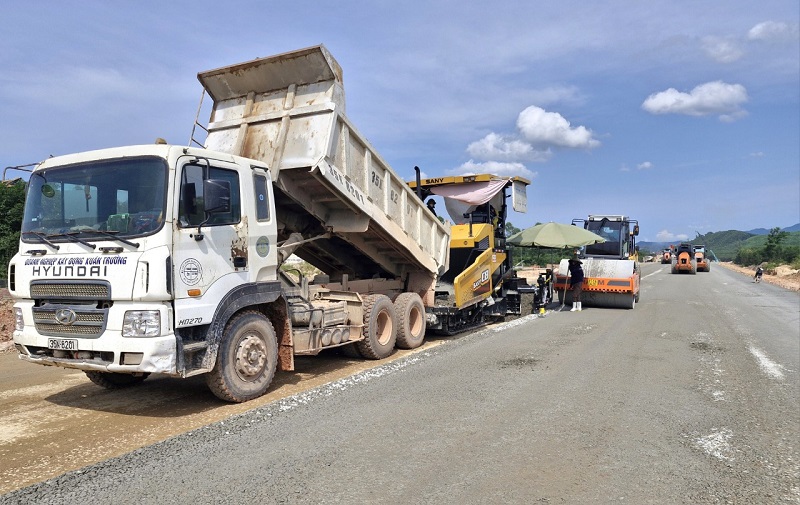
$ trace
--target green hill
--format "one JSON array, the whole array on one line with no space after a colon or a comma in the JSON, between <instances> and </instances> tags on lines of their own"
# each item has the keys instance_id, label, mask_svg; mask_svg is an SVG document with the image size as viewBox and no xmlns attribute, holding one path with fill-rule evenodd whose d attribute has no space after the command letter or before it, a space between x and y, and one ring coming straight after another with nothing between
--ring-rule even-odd
<instances>
[{"instance_id":1,"label":"green hill","mask_svg":"<svg viewBox=\"0 0 800 505\"><path fill-rule=\"evenodd\" d=\"M732 261L735 257L740 247L749 240L761 238L766 242L766 236L758 236L746 232L733 230L718 232L712 232L699 236L690 242L693 244L703 244L709 249L722 261Z\"/></svg>"},{"instance_id":2,"label":"green hill","mask_svg":"<svg viewBox=\"0 0 800 505\"><path fill-rule=\"evenodd\" d=\"M720 261L733 261L736 257L740 250L746 249L753 250L763 250L767 242L768 236L764 235L755 235L745 232L733 230L721 232L713 232L699 236L690 242L693 244L703 244L715 254ZM781 243L781 248L800 248L800 232L790 232Z\"/></svg>"}]
</instances>

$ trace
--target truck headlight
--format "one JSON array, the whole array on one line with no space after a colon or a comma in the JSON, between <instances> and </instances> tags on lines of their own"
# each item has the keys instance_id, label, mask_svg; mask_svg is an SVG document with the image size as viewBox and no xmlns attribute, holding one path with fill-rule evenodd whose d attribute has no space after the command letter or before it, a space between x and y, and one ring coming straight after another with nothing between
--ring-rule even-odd
<instances>
[{"instance_id":1,"label":"truck headlight","mask_svg":"<svg viewBox=\"0 0 800 505\"><path fill-rule=\"evenodd\" d=\"M22 309L20 308L14 308L15 326L15 331L22 331L24 328L24 322L23 318Z\"/></svg>"},{"instance_id":2,"label":"truck headlight","mask_svg":"<svg viewBox=\"0 0 800 505\"><path fill-rule=\"evenodd\" d=\"M146 311L126 311L124 315L122 333L122 337L156 337L160 335L160 313L156 310L148 310Z\"/></svg>"}]
</instances>

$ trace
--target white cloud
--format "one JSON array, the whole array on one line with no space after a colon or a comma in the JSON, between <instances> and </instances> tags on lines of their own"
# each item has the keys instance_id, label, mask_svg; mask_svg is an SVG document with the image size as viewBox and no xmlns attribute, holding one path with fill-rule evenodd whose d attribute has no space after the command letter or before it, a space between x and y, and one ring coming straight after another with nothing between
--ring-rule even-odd
<instances>
[{"instance_id":1,"label":"white cloud","mask_svg":"<svg viewBox=\"0 0 800 505\"><path fill-rule=\"evenodd\" d=\"M791 25L784 22L766 21L756 25L750 29L747 36L749 40L771 40L794 39L798 37L798 24Z\"/></svg>"},{"instance_id":2,"label":"white cloud","mask_svg":"<svg viewBox=\"0 0 800 505\"><path fill-rule=\"evenodd\" d=\"M490 133L480 140L472 143L467 147L467 152L475 158L487 161L489 160L506 161L522 161L520 160L542 162L547 161L552 155L551 149L541 150L534 149L532 145L517 139L509 138L503 136L495 133Z\"/></svg>"},{"instance_id":3,"label":"white cloud","mask_svg":"<svg viewBox=\"0 0 800 505\"><path fill-rule=\"evenodd\" d=\"M487 173L506 176L521 176L531 180L539 174L526 168L522 163L512 162L498 162L494 161L478 162L470 160L454 169L447 172L452 175L461 175Z\"/></svg>"},{"instance_id":4,"label":"white cloud","mask_svg":"<svg viewBox=\"0 0 800 505\"><path fill-rule=\"evenodd\" d=\"M735 40L728 38L712 37L704 37L702 43L703 49L709 57L718 62L723 63L730 63L739 60L744 53Z\"/></svg>"},{"instance_id":5,"label":"white cloud","mask_svg":"<svg viewBox=\"0 0 800 505\"><path fill-rule=\"evenodd\" d=\"M517 122L517 126L521 132L524 139L535 145L552 146L572 148L594 148L599 146L600 142L593 138L593 133L583 126L573 127L560 113L548 112L538 106L530 106L520 113Z\"/></svg>"},{"instance_id":6,"label":"white cloud","mask_svg":"<svg viewBox=\"0 0 800 505\"><path fill-rule=\"evenodd\" d=\"M683 241L688 240L688 235L684 234L674 234L666 230L661 230L656 236L656 241L662 242Z\"/></svg>"},{"instance_id":7,"label":"white cloud","mask_svg":"<svg viewBox=\"0 0 800 505\"><path fill-rule=\"evenodd\" d=\"M720 119L724 121L732 121L748 114L740 106L748 101L747 89L739 84L730 84L719 81L714 81L699 85L687 93L681 92L673 88L650 95L642 104L643 109L653 114L683 114L693 116L719 115Z\"/></svg>"},{"instance_id":8,"label":"white cloud","mask_svg":"<svg viewBox=\"0 0 800 505\"><path fill-rule=\"evenodd\" d=\"M647 170L653 168L653 164L649 161L645 161L637 165L637 169L642 170Z\"/></svg>"},{"instance_id":9,"label":"white cloud","mask_svg":"<svg viewBox=\"0 0 800 505\"><path fill-rule=\"evenodd\" d=\"M758 152L754 152L750 153L750 157L758 158L766 156L765 155L765 153L760 151Z\"/></svg>"}]
</instances>

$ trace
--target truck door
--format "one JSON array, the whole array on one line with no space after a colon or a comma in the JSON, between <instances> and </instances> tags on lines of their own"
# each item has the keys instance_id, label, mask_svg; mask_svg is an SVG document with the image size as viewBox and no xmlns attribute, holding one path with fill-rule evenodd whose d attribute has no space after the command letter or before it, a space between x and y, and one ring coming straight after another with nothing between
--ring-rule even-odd
<instances>
[{"instance_id":1,"label":"truck door","mask_svg":"<svg viewBox=\"0 0 800 505\"><path fill-rule=\"evenodd\" d=\"M249 281L247 250L248 246L248 221L242 214L241 168L237 165L215 160L193 159L178 166L176 171L178 196L174 215L178 216L173 231L173 286L175 301L175 322L177 328L209 324L221 300L235 287ZM230 189L230 204L227 211L209 213L204 210L204 181L211 179L224 182Z\"/></svg>"},{"instance_id":2,"label":"truck door","mask_svg":"<svg viewBox=\"0 0 800 505\"><path fill-rule=\"evenodd\" d=\"M267 171L261 168L252 167L252 187L249 183L243 184L243 198L245 214L254 217L249 219L249 232L247 254L251 282L259 281L260 282L277 280L277 266L278 262L277 247L277 223L273 198L271 178Z\"/></svg>"}]
</instances>

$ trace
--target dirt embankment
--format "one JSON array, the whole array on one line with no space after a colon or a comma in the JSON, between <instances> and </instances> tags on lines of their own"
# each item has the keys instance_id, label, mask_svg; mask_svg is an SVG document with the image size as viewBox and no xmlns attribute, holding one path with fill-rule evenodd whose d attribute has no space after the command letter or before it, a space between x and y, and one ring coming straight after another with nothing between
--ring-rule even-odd
<instances>
[{"instance_id":1,"label":"dirt embankment","mask_svg":"<svg viewBox=\"0 0 800 505\"><path fill-rule=\"evenodd\" d=\"M12 309L13 301L9 295L7 289L3 288L0 291L0 353L12 348L14 347L11 344L13 330L15 323Z\"/></svg>"}]
</instances>

